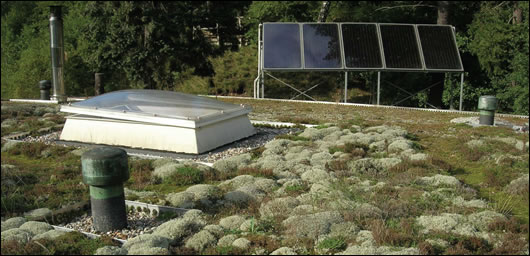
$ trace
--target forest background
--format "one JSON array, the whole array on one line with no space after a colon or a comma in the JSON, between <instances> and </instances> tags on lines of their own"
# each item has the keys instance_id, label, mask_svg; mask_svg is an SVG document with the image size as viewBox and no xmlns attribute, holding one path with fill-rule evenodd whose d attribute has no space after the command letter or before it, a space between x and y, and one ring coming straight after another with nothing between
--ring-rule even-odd
<instances>
[{"instance_id":1,"label":"forest background","mask_svg":"<svg viewBox=\"0 0 530 256\"><path fill-rule=\"evenodd\" d=\"M480 95L494 95L499 98L499 112L529 115L528 89L529 51L528 1L297 1L274 2L210 1L133 2L17 1L1 1L1 98L39 98L39 80L51 80L49 17L49 5L63 5L65 64L65 83L68 96L94 96L94 73L104 73L105 92L130 88L158 89L203 94L251 96L257 69L257 42L258 24L265 22L361 22L435 24L449 24L455 26L457 41L465 68L464 110L475 110ZM427 102L442 108L458 108L460 78L457 74L409 73L383 73L384 79L410 92L423 91L399 105L425 108ZM310 95L320 100L339 101L344 93L344 72L300 72L296 73L280 73L276 75L304 91L319 82L319 86ZM374 103L376 72L350 72L349 79L348 102ZM266 82L266 96L272 98L291 98L297 93L269 78ZM387 83L382 83L381 104L392 105L407 95ZM438 81L445 81L430 89L422 90Z\"/></svg>"}]
</instances>

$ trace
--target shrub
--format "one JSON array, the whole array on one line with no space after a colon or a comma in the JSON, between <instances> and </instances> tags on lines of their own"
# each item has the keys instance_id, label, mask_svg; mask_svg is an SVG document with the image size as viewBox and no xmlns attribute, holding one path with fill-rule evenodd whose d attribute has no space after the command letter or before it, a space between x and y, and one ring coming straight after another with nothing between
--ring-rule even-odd
<instances>
[{"instance_id":1,"label":"shrub","mask_svg":"<svg viewBox=\"0 0 530 256\"><path fill-rule=\"evenodd\" d=\"M25 143L20 143L15 147L9 150L9 154L10 153L14 155L22 155L29 158L40 158L41 156L41 152L47 148L49 146L41 142L30 143L24 142Z\"/></svg>"},{"instance_id":2,"label":"shrub","mask_svg":"<svg viewBox=\"0 0 530 256\"><path fill-rule=\"evenodd\" d=\"M131 188L138 190L143 190L148 185L152 184L152 179L151 175L152 173L151 160L134 160L129 162L129 172L131 177L128 183L131 183Z\"/></svg>"},{"instance_id":3,"label":"shrub","mask_svg":"<svg viewBox=\"0 0 530 256\"><path fill-rule=\"evenodd\" d=\"M96 239L89 239L79 232L75 231L63 235L52 240L41 239L23 244L13 240L6 242L2 242L1 252L3 255L8 254L16 254L47 255L51 254L64 255L93 255L98 248L105 246L116 246L119 244L107 236L102 236Z\"/></svg>"},{"instance_id":4,"label":"shrub","mask_svg":"<svg viewBox=\"0 0 530 256\"><path fill-rule=\"evenodd\" d=\"M248 167L245 167L238 169L237 174L236 176L243 175L251 175L257 177L261 177L273 179L275 178L273 171L269 169L264 169Z\"/></svg>"},{"instance_id":5,"label":"shrub","mask_svg":"<svg viewBox=\"0 0 530 256\"><path fill-rule=\"evenodd\" d=\"M310 141L310 139L308 138L295 135L289 134L284 134L276 136L276 139L285 139L295 141Z\"/></svg>"},{"instance_id":6,"label":"shrub","mask_svg":"<svg viewBox=\"0 0 530 256\"><path fill-rule=\"evenodd\" d=\"M257 148L253 149L249 152L251 155L251 160L254 160L260 158L262 154L265 150L266 148L262 146L262 147Z\"/></svg>"},{"instance_id":7,"label":"shrub","mask_svg":"<svg viewBox=\"0 0 530 256\"><path fill-rule=\"evenodd\" d=\"M176 172L169 177L165 179L164 178L164 183L169 184L173 184L179 186L185 185L189 185L201 183L204 179L204 177L203 173L199 170L195 168L191 167L181 167L176 170Z\"/></svg>"},{"instance_id":8,"label":"shrub","mask_svg":"<svg viewBox=\"0 0 530 256\"><path fill-rule=\"evenodd\" d=\"M515 233L528 233L529 229L529 225L523 223L519 220L513 216L509 218L511 219L499 218L495 219L495 220L490 223L489 222L488 229L490 231L497 231Z\"/></svg>"},{"instance_id":9,"label":"shrub","mask_svg":"<svg viewBox=\"0 0 530 256\"><path fill-rule=\"evenodd\" d=\"M322 241L318 244L317 248L322 249L340 250L345 249L347 245L344 238L339 236L340 237L333 237L327 238Z\"/></svg>"},{"instance_id":10,"label":"shrub","mask_svg":"<svg viewBox=\"0 0 530 256\"><path fill-rule=\"evenodd\" d=\"M378 245L385 245L406 247L410 247L416 244L417 235L415 238L416 229L414 225L414 220L408 219L402 219L397 225L397 222L393 223L393 219L391 219L386 223L381 220L377 219L372 221L371 225L370 225L373 236Z\"/></svg>"}]
</instances>

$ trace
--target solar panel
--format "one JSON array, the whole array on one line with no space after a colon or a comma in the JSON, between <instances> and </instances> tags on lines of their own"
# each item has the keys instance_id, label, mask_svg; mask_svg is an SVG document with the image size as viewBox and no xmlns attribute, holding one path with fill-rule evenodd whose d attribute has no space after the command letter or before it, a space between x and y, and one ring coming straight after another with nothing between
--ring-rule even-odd
<instances>
[{"instance_id":1,"label":"solar panel","mask_svg":"<svg viewBox=\"0 0 530 256\"><path fill-rule=\"evenodd\" d=\"M380 25L380 30L386 67L388 69L422 70L423 66L418 45L414 25L381 24Z\"/></svg>"},{"instance_id":2,"label":"solar panel","mask_svg":"<svg viewBox=\"0 0 530 256\"><path fill-rule=\"evenodd\" d=\"M264 69L302 69L301 60L300 27L297 23L265 23L263 26L263 40L264 46L263 50L264 54L263 59Z\"/></svg>"},{"instance_id":3,"label":"solar panel","mask_svg":"<svg viewBox=\"0 0 530 256\"><path fill-rule=\"evenodd\" d=\"M451 26L417 25L418 33L424 58L426 69L443 70L449 70L462 71L462 65L456 44L452 27Z\"/></svg>"},{"instance_id":4,"label":"solar panel","mask_svg":"<svg viewBox=\"0 0 530 256\"><path fill-rule=\"evenodd\" d=\"M342 56L340 46L338 24L313 24L307 23L302 25L303 29L304 60L305 68L326 69L335 69L342 68Z\"/></svg>"},{"instance_id":5,"label":"solar panel","mask_svg":"<svg viewBox=\"0 0 530 256\"><path fill-rule=\"evenodd\" d=\"M383 63L381 58L381 54L376 24L341 24L344 49L345 61L345 67L348 68L360 69L365 68L373 69L378 68L383 68Z\"/></svg>"}]
</instances>

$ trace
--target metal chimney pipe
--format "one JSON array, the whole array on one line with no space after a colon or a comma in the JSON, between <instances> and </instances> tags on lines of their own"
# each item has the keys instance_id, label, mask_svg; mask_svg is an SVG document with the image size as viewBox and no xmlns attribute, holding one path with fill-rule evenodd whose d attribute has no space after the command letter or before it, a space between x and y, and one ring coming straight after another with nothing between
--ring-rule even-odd
<instances>
[{"instance_id":1,"label":"metal chimney pipe","mask_svg":"<svg viewBox=\"0 0 530 256\"><path fill-rule=\"evenodd\" d=\"M66 102L67 98L65 93L64 78L63 79L64 71L64 67L63 30L63 24L61 6L50 6L50 23L51 45L52 78L53 84L53 91L52 100L57 100L59 103Z\"/></svg>"}]
</instances>

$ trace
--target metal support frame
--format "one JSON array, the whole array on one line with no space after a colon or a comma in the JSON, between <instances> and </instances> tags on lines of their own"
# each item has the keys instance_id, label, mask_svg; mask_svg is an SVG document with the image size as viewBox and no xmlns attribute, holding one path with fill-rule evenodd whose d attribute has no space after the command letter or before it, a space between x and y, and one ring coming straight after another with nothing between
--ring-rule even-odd
<instances>
[{"instance_id":1,"label":"metal support frame","mask_svg":"<svg viewBox=\"0 0 530 256\"><path fill-rule=\"evenodd\" d=\"M272 75L268 73L264 73L266 74L272 78L287 86L296 91L301 95L303 95L309 98L314 101L318 101L317 100L310 96L306 94L306 93L299 90L293 86L288 84L280 79L275 77ZM319 85L318 83L317 85L311 88L309 89L311 89ZM263 87L262 88L263 90Z\"/></svg>"},{"instance_id":2,"label":"metal support frame","mask_svg":"<svg viewBox=\"0 0 530 256\"><path fill-rule=\"evenodd\" d=\"M408 94L409 96L391 105L394 106L420 93L421 92L431 88L441 83L440 81L433 84L428 87L417 92L413 94L407 91L392 83L387 81L385 81L385 82L398 89ZM426 102L426 104L435 109L439 109L438 108L428 102Z\"/></svg>"},{"instance_id":3,"label":"metal support frame","mask_svg":"<svg viewBox=\"0 0 530 256\"><path fill-rule=\"evenodd\" d=\"M348 73L346 70L345 75L345 82L344 97L344 103L347 103L347 98L348 82Z\"/></svg>"},{"instance_id":4,"label":"metal support frame","mask_svg":"<svg viewBox=\"0 0 530 256\"><path fill-rule=\"evenodd\" d=\"M381 73L379 72L378 71L377 87L377 105L380 105L380 85Z\"/></svg>"},{"instance_id":5,"label":"metal support frame","mask_svg":"<svg viewBox=\"0 0 530 256\"><path fill-rule=\"evenodd\" d=\"M460 98L459 107L459 111L463 111L463 89L464 77L464 73L461 73L461 77L460 90Z\"/></svg>"},{"instance_id":6,"label":"metal support frame","mask_svg":"<svg viewBox=\"0 0 530 256\"><path fill-rule=\"evenodd\" d=\"M313 89L319 86L322 82L321 82L317 84L316 84L308 89L304 91L304 93L308 92ZM299 94L291 98L291 100L293 100L303 94L299 93Z\"/></svg>"}]
</instances>

